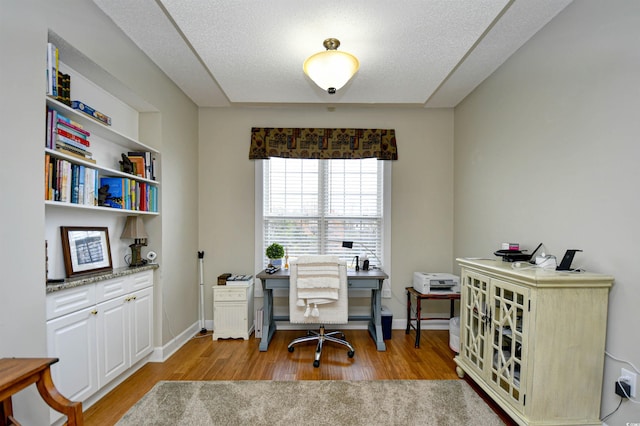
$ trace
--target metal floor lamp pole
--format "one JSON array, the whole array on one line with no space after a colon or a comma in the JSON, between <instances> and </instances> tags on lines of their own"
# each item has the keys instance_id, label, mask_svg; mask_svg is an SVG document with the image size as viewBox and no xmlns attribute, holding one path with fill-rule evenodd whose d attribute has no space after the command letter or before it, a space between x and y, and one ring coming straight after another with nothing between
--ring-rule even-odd
<instances>
[{"instance_id":1,"label":"metal floor lamp pole","mask_svg":"<svg viewBox=\"0 0 640 426\"><path fill-rule=\"evenodd\" d=\"M199 302L200 308L200 324L201 328L200 333L205 335L206 331L205 322L204 297L204 264L203 260L204 256L204 251L198 251L199 266L200 284L200 298Z\"/></svg>"}]
</instances>

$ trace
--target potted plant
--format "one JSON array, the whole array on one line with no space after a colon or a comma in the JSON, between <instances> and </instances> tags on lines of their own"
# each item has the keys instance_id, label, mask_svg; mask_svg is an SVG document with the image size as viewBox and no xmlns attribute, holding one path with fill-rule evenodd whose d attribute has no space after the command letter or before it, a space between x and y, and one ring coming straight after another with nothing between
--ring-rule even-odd
<instances>
[{"instance_id":1,"label":"potted plant","mask_svg":"<svg viewBox=\"0 0 640 426\"><path fill-rule=\"evenodd\" d=\"M276 267L281 267L282 263L282 258L285 253L283 246L277 243L273 243L267 247L266 251L266 255L270 260L270 265Z\"/></svg>"}]
</instances>

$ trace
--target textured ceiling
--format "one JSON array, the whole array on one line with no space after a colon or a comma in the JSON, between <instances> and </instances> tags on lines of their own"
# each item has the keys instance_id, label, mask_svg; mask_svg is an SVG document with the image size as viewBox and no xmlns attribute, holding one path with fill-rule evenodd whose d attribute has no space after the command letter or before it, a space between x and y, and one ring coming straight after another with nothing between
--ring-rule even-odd
<instances>
[{"instance_id":1,"label":"textured ceiling","mask_svg":"<svg viewBox=\"0 0 640 426\"><path fill-rule=\"evenodd\" d=\"M432 107L453 107L458 103L572 0L367 0L336 1L274 0L268 1L248 0L93 0L198 106L330 104L335 105L406 105ZM342 41L339 49L354 54L360 60L360 70L346 86L333 95L327 94L303 74L302 65L306 57L324 49L321 42L331 36Z\"/></svg>"}]
</instances>

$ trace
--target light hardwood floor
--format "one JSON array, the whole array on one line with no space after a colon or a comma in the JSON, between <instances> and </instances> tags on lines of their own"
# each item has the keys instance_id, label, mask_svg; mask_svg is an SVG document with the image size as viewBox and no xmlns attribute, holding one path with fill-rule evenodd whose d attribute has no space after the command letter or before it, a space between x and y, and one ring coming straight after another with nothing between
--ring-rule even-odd
<instances>
[{"instance_id":1,"label":"light hardwood floor","mask_svg":"<svg viewBox=\"0 0 640 426\"><path fill-rule=\"evenodd\" d=\"M249 340L223 340L213 341L210 334L203 336L198 334L164 363L148 363L84 413L85 426L114 424L150 389L160 380L387 380L400 379L457 380L453 358L455 354L449 347L448 330L422 330L420 348L415 348L415 330L408 335L402 330L392 330L392 339L386 340L387 348L385 352L378 352L367 330L345 330L346 337L354 346L356 353L353 359L347 357L346 348L331 344L324 346L320 367L315 369L312 364L315 345L298 346L292 354L288 352L287 345L294 338L300 336L304 332L279 330L274 336L267 352L258 351L259 341L252 336ZM508 425L514 424L483 393L474 386L477 391Z\"/></svg>"}]
</instances>

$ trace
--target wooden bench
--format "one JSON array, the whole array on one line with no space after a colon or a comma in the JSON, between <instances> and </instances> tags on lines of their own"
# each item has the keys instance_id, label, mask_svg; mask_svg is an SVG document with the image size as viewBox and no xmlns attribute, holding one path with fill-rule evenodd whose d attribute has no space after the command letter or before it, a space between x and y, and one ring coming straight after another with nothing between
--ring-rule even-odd
<instances>
[{"instance_id":1,"label":"wooden bench","mask_svg":"<svg viewBox=\"0 0 640 426\"><path fill-rule=\"evenodd\" d=\"M0 363L0 426L13 425L20 425L13 416L12 395L35 383L39 393L45 402L53 409L66 415L68 420L66 425L73 426L83 425L82 408L81 402L72 402L60 394L53 383L50 370L51 365L58 362L58 358L1 358Z\"/></svg>"}]
</instances>

